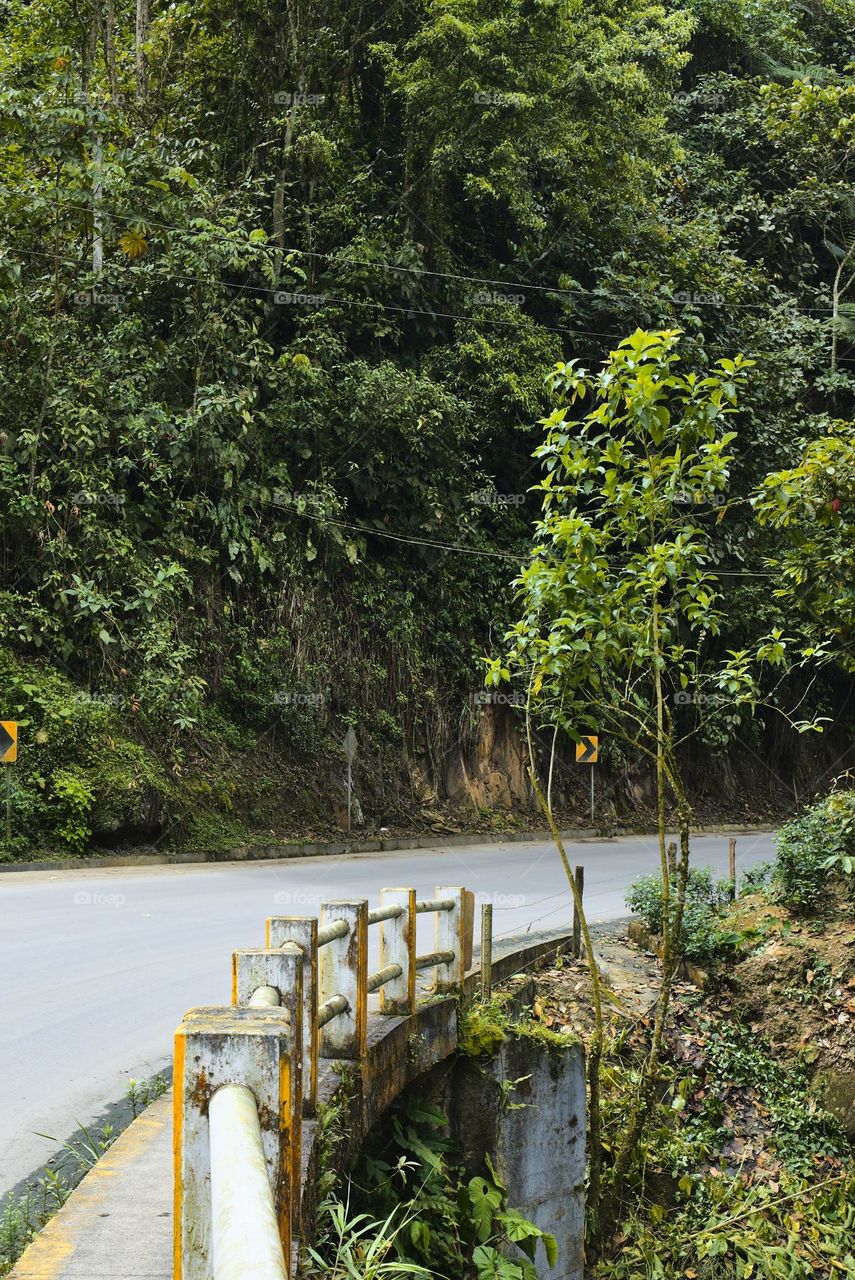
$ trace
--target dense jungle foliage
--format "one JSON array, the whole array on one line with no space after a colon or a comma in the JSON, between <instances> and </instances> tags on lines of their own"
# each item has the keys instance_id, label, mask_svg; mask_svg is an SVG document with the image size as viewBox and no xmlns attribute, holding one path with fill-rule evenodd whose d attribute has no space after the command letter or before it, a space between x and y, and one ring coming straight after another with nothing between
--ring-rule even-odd
<instances>
[{"instance_id":1,"label":"dense jungle foliage","mask_svg":"<svg viewBox=\"0 0 855 1280\"><path fill-rule=\"evenodd\" d=\"M755 362L740 398L727 492L701 508L691 492L674 499L714 527L714 564L728 597L720 650L740 650L775 626L834 645L835 661L802 690L807 713L836 719L825 757L772 718L709 714L701 751L715 752L723 807L751 775L780 808L803 798L838 759L851 719L855 343L855 6L852 0L456 0L256 3L0 0L0 484L1 717L21 721L21 760L12 777L12 857L39 844L72 851L139 838L206 844L257 831L324 830L341 814L341 733L353 723L361 740L356 780L367 825L408 824L446 795L445 761L474 744L485 709L480 659L504 632L539 501L532 493L554 362L576 358L593 368L633 329L679 329L686 372L741 353ZM560 806L573 811L572 768L561 776ZM615 780L632 768L615 747L606 764ZM706 765L693 778L699 793L712 782Z\"/></svg>"}]
</instances>

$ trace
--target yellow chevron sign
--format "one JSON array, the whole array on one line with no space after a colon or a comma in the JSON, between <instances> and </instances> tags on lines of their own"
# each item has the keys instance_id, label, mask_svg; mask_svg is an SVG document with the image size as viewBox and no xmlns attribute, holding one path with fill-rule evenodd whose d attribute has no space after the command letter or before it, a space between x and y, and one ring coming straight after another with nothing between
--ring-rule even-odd
<instances>
[{"instance_id":1,"label":"yellow chevron sign","mask_svg":"<svg viewBox=\"0 0 855 1280\"><path fill-rule=\"evenodd\" d=\"M0 763L14 763L17 759L17 746L18 726L17 722L7 721L0 721Z\"/></svg>"}]
</instances>

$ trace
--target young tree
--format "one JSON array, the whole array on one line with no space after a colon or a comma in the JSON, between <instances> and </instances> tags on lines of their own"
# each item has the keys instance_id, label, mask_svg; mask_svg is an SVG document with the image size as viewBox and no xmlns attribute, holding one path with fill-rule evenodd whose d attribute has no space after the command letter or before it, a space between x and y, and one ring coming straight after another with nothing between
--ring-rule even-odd
<instances>
[{"instance_id":1,"label":"young tree","mask_svg":"<svg viewBox=\"0 0 855 1280\"><path fill-rule=\"evenodd\" d=\"M706 375L680 370L679 331L637 332L614 349L601 372L592 375L572 361L556 367L550 382L564 402L546 421L546 441L535 453L544 463L543 509L529 563L516 583L523 612L507 638L508 654L489 663L487 683L518 679L528 690L530 744L531 722L563 728L576 741L584 731L595 730L647 763L655 774L658 834L664 902L662 977L654 1025L635 1105L616 1151L607 1196L609 1203L619 1194L650 1105L677 962L689 863L692 808L681 773L681 747L725 701L752 708L761 699L757 665L747 653L728 653L716 663L709 656L709 638L717 636L723 617L721 590L712 566L711 530L723 514L735 433L726 428L752 360L724 358ZM586 926L586 941L598 1022L590 1047L591 1141L590 1201L595 1214L601 1194L597 1079L603 1036L598 979ZM575 896L570 865L530 749L531 784L548 819ZM787 641L778 633L761 644L756 657L761 665L787 666ZM669 870L665 829L672 804L680 837L676 874ZM570 419L568 407L584 399L590 407L583 418Z\"/></svg>"}]
</instances>

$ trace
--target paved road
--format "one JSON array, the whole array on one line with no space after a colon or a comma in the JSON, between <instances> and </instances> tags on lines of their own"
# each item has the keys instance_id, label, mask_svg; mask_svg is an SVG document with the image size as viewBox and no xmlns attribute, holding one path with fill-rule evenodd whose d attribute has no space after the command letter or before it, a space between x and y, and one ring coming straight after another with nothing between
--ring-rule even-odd
<instances>
[{"instance_id":1,"label":"paved road","mask_svg":"<svg viewBox=\"0 0 855 1280\"><path fill-rule=\"evenodd\" d=\"M82 1124L97 1123L107 1105L124 1096L129 1076L144 1080L169 1064L173 1031L187 1007L230 1001L230 953L237 947L263 945L264 918L272 914L316 914L323 899L367 896L375 901L383 885L409 885L428 897L439 884L463 884L494 905L494 933L557 927L570 916L570 897L554 847L541 843L507 843L273 862L87 871L8 873L0 876L0 1027L0 1197L44 1163L55 1147L38 1133L64 1140ZM573 843L571 859L585 865L585 900L592 921L624 916L624 890L635 877L659 867L655 842L645 836ZM693 861L725 871L727 837L703 836L693 842ZM738 837L738 859L742 867L773 856L772 835L754 833ZM430 950L431 920L421 919L420 950ZM372 930L372 961L376 956L377 930Z\"/></svg>"}]
</instances>

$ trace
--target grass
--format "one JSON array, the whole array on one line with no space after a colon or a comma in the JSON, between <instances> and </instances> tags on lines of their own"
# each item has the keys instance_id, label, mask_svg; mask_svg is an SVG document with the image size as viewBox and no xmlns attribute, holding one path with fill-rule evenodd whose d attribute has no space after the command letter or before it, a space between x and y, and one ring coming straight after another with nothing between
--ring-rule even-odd
<instances>
[{"instance_id":1,"label":"grass","mask_svg":"<svg viewBox=\"0 0 855 1280\"><path fill-rule=\"evenodd\" d=\"M17 1197L8 1196L0 1209L0 1277L7 1276L32 1239L65 1203L77 1185L110 1147L121 1131L107 1123L97 1135L81 1126L76 1137L63 1143L40 1175L28 1184L23 1194ZM127 1099L134 1120L148 1105L168 1091L168 1083L162 1076L145 1081L129 1080ZM51 1141L57 1141L49 1135L39 1134Z\"/></svg>"}]
</instances>

